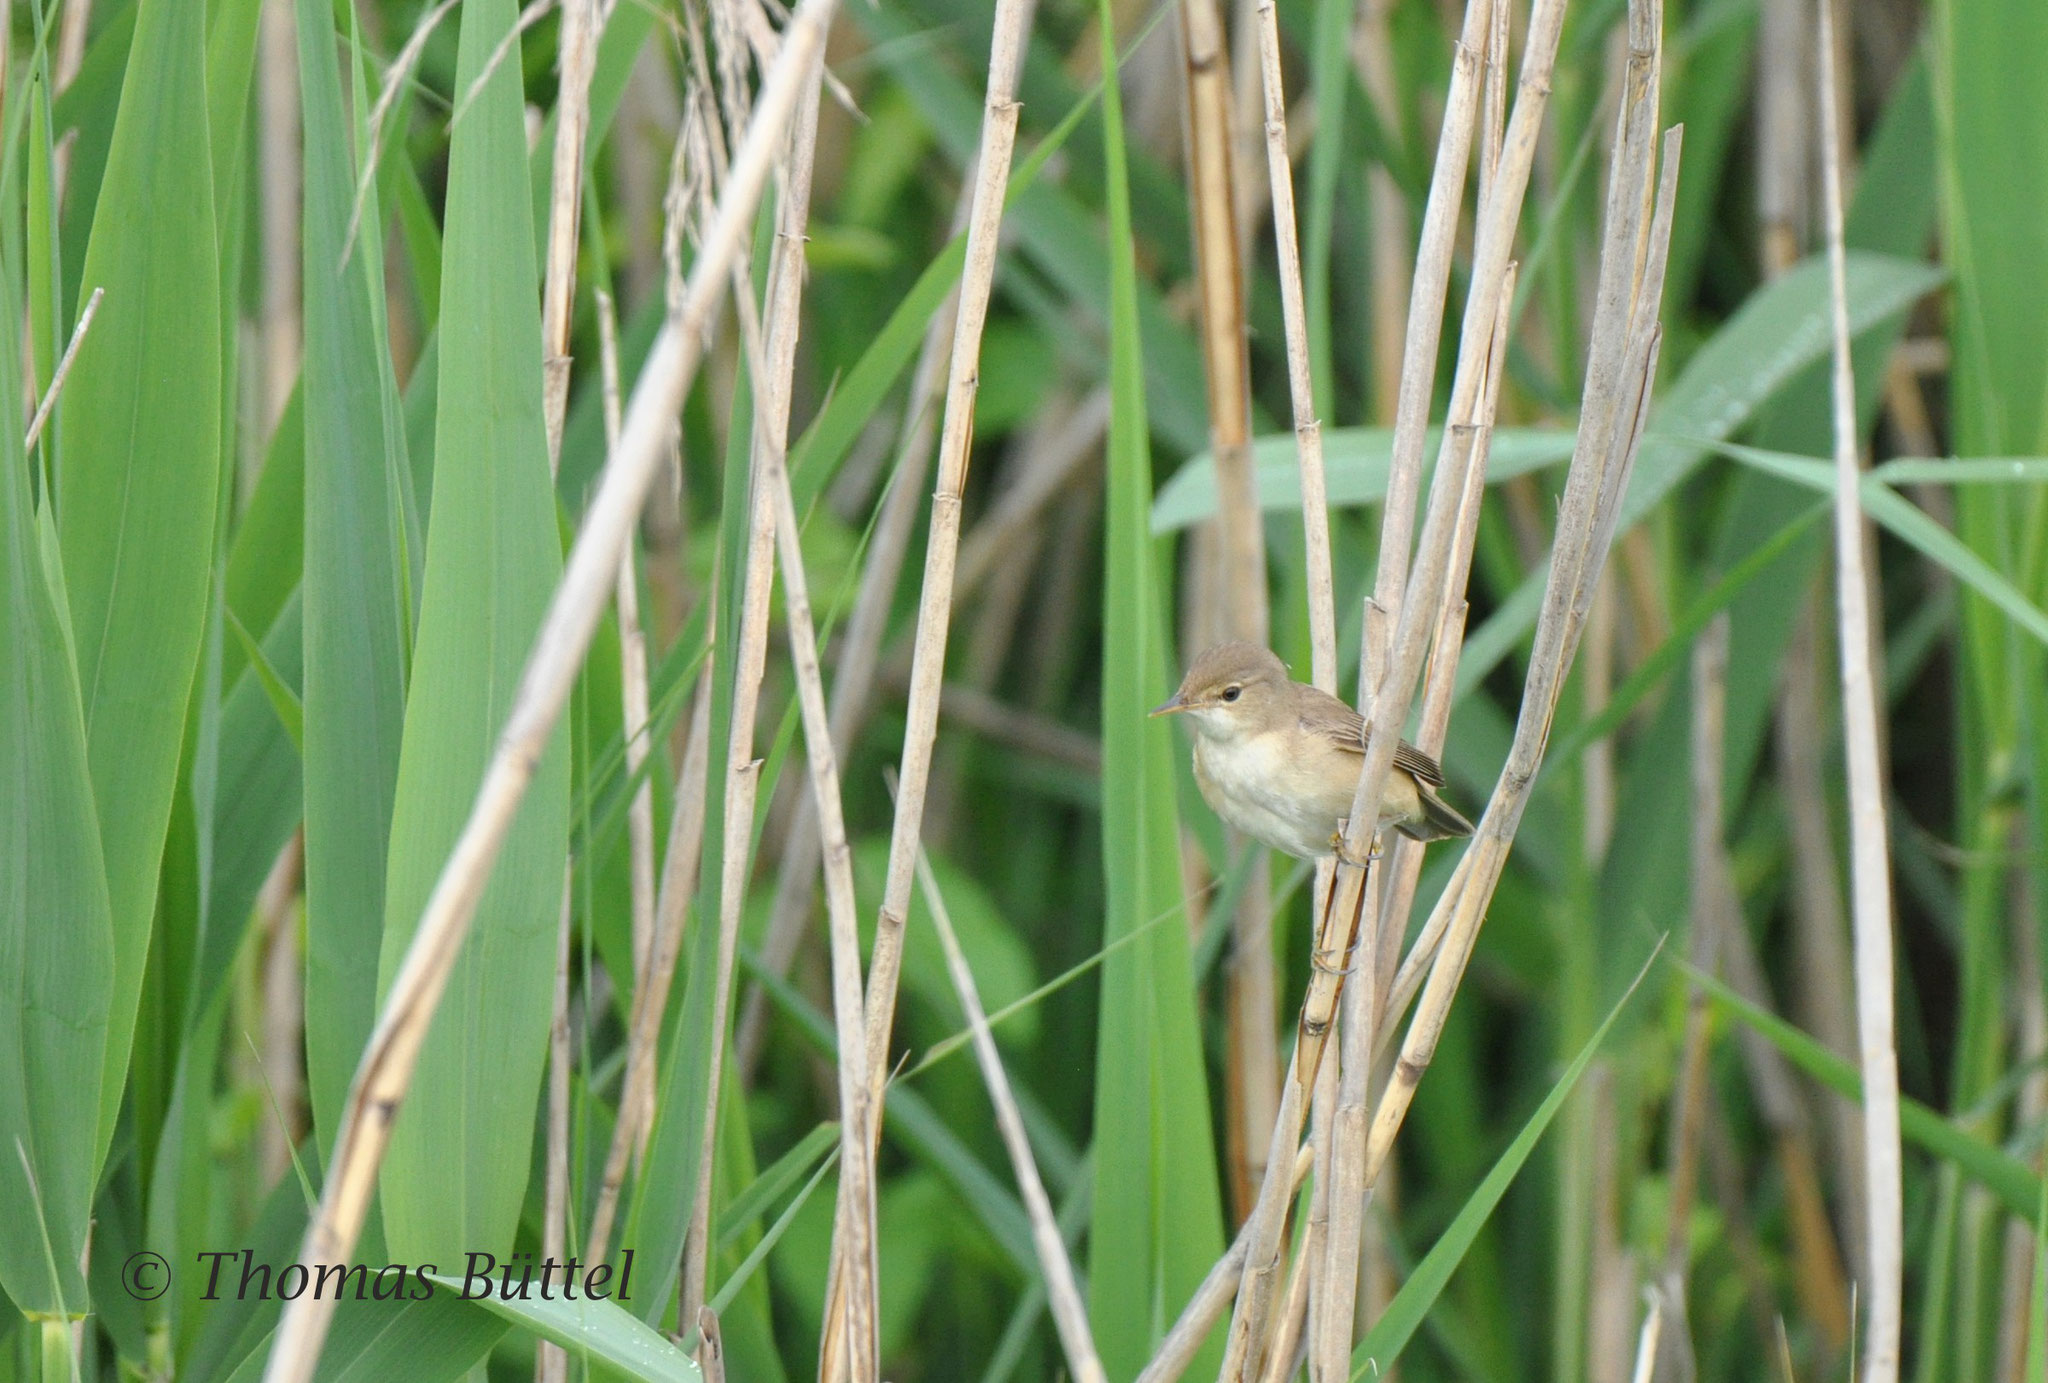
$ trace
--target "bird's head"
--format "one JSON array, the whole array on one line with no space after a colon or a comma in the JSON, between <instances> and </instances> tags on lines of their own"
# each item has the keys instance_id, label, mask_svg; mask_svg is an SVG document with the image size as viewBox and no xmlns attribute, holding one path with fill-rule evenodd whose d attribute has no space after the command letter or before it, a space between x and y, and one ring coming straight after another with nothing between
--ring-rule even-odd
<instances>
[{"instance_id":1,"label":"bird's head","mask_svg":"<svg viewBox=\"0 0 2048 1383\"><path fill-rule=\"evenodd\" d=\"M1151 715L1187 714L1197 732L1209 738L1226 740L1250 737L1278 724L1285 711L1290 683L1288 672L1277 656L1255 643L1232 641L1210 647L1195 658L1174 696L1151 711Z\"/></svg>"}]
</instances>

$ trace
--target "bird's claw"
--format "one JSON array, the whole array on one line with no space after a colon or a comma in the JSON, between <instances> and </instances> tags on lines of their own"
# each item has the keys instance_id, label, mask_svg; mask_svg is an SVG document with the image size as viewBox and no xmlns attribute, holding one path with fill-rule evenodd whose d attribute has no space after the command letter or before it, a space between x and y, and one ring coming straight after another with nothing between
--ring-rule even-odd
<instances>
[{"instance_id":1,"label":"bird's claw","mask_svg":"<svg viewBox=\"0 0 2048 1383\"><path fill-rule=\"evenodd\" d=\"M1331 841L1333 852L1339 861L1361 870L1367 869L1380 858L1380 851L1370 850L1362 859L1354 855L1347 846L1345 828L1340 825L1339 829L1332 834Z\"/></svg>"}]
</instances>

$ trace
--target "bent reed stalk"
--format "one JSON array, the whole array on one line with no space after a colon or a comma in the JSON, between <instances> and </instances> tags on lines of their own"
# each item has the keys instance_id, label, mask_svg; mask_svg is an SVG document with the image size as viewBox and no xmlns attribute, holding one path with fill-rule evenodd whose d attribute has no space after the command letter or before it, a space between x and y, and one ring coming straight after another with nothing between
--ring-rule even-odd
<instances>
[{"instance_id":1,"label":"bent reed stalk","mask_svg":"<svg viewBox=\"0 0 2048 1383\"><path fill-rule=\"evenodd\" d=\"M662 326L633 392L620 445L613 450L528 659L519 689L469 816L429 898L353 1080L321 1198L304 1237L299 1261L308 1266L346 1260L355 1248L393 1126L403 1106L422 1044L506 834L578 673L605 603L615 588L619 557L666 451L671 427L701 357L705 324L725 289L727 271L752 227L753 215L806 80L818 80L815 63L837 0L805 0L792 17L692 270L680 309ZM333 1314L334 1302L313 1296L291 1301L282 1314L263 1376L266 1383L309 1383Z\"/></svg>"}]
</instances>

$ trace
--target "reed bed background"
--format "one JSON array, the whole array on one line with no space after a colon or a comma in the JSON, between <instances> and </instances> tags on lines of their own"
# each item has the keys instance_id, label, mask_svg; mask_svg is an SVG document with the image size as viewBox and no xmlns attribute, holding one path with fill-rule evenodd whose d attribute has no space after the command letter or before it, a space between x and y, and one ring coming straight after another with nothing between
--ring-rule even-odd
<instances>
[{"instance_id":1,"label":"reed bed background","mask_svg":"<svg viewBox=\"0 0 2048 1383\"><path fill-rule=\"evenodd\" d=\"M2047 1380L2048 332L2037 289L2048 260L2048 12L2032 0L801 0L20 0L1 34L0 379L0 820L0 1380L1088 1380ZM1198 798L1179 731L1146 717L1197 650L1249 637L1439 756L1477 835L1427 849L1350 831L1343 863L1311 867L1232 838ZM538 1263L610 1265L613 1298L544 1296ZM480 1254L530 1288L465 1298ZM1375 801L1394 739L1378 737L1358 789Z\"/></svg>"}]
</instances>

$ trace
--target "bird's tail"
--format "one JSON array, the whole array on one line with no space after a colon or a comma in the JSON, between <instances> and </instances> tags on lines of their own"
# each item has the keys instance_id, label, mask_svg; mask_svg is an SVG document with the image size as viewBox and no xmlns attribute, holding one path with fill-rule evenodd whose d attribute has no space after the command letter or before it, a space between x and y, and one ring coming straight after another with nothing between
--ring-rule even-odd
<instances>
[{"instance_id":1,"label":"bird's tail","mask_svg":"<svg viewBox=\"0 0 2048 1383\"><path fill-rule=\"evenodd\" d=\"M1397 828L1402 834L1421 842L1471 836L1474 830L1473 824L1447 803L1425 784L1417 783L1422 813L1420 819L1398 823Z\"/></svg>"}]
</instances>

